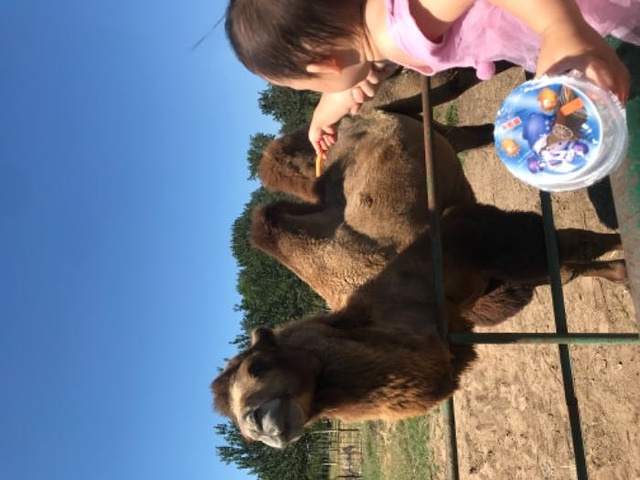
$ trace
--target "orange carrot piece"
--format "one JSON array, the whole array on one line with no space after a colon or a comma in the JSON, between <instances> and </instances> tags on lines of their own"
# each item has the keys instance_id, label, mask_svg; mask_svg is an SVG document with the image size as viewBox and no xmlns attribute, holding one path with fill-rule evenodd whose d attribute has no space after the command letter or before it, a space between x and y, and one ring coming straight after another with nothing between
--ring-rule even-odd
<instances>
[{"instance_id":1,"label":"orange carrot piece","mask_svg":"<svg viewBox=\"0 0 640 480\"><path fill-rule=\"evenodd\" d=\"M567 116L571 114L584 107L584 104L581 98L578 97L563 105L560 109L561 113L565 116Z\"/></svg>"},{"instance_id":2,"label":"orange carrot piece","mask_svg":"<svg viewBox=\"0 0 640 480\"><path fill-rule=\"evenodd\" d=\"M322 173L322 164L323 154L322 149L318 154L315 161L315 171L316 177L320 177Z\"/></svg>"}]
</instances>

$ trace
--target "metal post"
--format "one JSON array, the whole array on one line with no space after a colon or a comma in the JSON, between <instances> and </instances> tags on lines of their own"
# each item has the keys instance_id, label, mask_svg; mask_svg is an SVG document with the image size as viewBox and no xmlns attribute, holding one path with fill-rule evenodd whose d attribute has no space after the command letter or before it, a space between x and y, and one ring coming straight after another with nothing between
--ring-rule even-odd
<instances>
[{"instance_id":1,"label":"metal post","mask_svg":"<svg viewBox=\"0 0 640 480\"><path fill-rule=\"evenodd\" d=\"M444 296L444 285L442 269L442 249L439 224L440 214L436 200L432 123L432 110L429 95L430 83L428 77L422 77L423 126L425 150L426 184L432 258L434 270L434 284L439 331L445 343L464 344L558 344L565 398L568 410L577 475L578 480L588 479L585 454L578 406L572 374L569 344L582 345L605 344L640 344L640 332L607 334L593 333L568 333L560 273L560 267L550 195L544 191L540 193L554 313L557 333L498 333L448 332ZM627 106L627 115L631 141L629 157L611 179L629 273L633 298L636 308L640 308L640 235L640 133L640 86L632 82L631 96ZM442 408L445 425L445 437L447 450L448 478L454 480L459 479L459 473L453 397L444 402ZM640 78L640 48L616 43L618 53L632 73L632 78ZM636 317L640 323L640 313Z\"/></svg>"},{"instance_id":2,"label":"metal post","mask_svg":"<svg viewBox=\"0 0 640 480\"><path fill-rule=\"evenodd\" d=\"M463 332L450 332L448 336L450 343L459 344L558 344L593 345L608 344L617 345L640 344L640 337L638 333L614 333L610 334L590 333L531 333L527 332L523 333L485 333Z\"/></svg>"},{"instance_id":3,"label":"metal post","mask_svg":"<svg viewBox=\"0 0 640 480\"><path fill-rule=\"evenodd\" d=\"M422 85L423 130L424 136L427 203L429 215L429 229L431 244L431 252L433 265L434 287L437 309L439 333L446 344L448 329L444 299L444 286L442 266L442 250L440 234L440 214L437 202L435 180L434 151L432 123L432 108L429 95L430 85L429 78L422 76ZM447 448L448 479L453 480L459 480L459 474L453 396L443 402L443 415L445 426L445 436Z\"/></svg>"},{"instance_id":4,"label":"metal post","mask_svg":"<svg viewBox=\"0 0 640 480\"><path fill-rule=\"evenodd\" d=\"M541 191L540 195L542 206L545 240L549 269L554 315L557 332L561 334L568 333L562 286L559 269L560 265L557 247L550 193ZM568 344L559 344L559 351L565 398L568 410L578 480L584 480L588 479L583 438L581 429L578 402L576 397L571 368L571 361Z\"/></svg>"},{"instance_id":5,"label":"metal post","mask_svg":"<svg viewBox=\"0 0 640 480\"><path fill-rule=\"evenodd\" d=\"M615 39L609 39L619 57L629 70L631 77L631 87L630 96L626 106L627 123L629 136L629 149L627 157L620 166L610 177L619 229L625 252L625 258L630 286L638 323L640 330L640 47L622 42Z\"/></svg>"}]
</instances>

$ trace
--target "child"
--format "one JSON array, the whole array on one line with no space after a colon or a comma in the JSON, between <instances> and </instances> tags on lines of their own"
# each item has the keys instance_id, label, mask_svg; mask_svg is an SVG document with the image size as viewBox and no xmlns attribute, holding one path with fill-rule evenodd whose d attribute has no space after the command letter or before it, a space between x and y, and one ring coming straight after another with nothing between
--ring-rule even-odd
<instances>
[{"instance_id":1,"label":"child","mask_svg":"<svg viewBox=\"0 0 640 480\"><path fill-rule=\"evenodd\" d=\"M335 123L347 113L356 113L361 103L376 93L378 83L391 73L387 60L428 75L453 67L475 66L479 78L486 79L493 75L493 61L507 60L539 75L577 69L601 86L612 90L624 104L629 93L629 73L601 36L609 34L640 45L640 0L562 0L231 0L227 13L226 31L237 56L249 69L276 85L319 91L323 93L312 120L308 136L316 152L325 152L336 140Z\"/></svg>"}]
</instances>

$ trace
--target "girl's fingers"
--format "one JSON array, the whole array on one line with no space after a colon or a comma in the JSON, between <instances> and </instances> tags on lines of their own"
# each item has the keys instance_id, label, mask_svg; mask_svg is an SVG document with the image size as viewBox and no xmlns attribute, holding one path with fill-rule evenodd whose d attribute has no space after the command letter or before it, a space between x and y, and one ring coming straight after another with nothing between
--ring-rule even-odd
<instances>
[{"instance_id":1,"label":"girl's fingers","mask_svg":"<svg viewBox=\"0 0 640 480\"><path fill-rule=\"evenodd\" d=\"M371 98L376 95L375 94L376 92L376 88L370 82L366 81L365 81L361 83L360 88L367 97Z\"/></svg>"},{"instance_id":2,"label":"girl's fingers","mask_svg":"<svg viewBox=\"0 0 640 480\"><path fill-rule=\"evenodd\" d=\"M618 78L618 87L619 93L618 95L623 105L627 102L629 95L631 85L630 82L630 75L629 71L625 68L620 74L617 78Z\"/></svg>"},{"instance_id":3,"label":"girl's fingers","mask_svg":"<svg viewBox=\"0 0 640 480\"><path fill-rule=\"evenodd\" d=\"M309 140L315 152L318 153L320 148L319 139L314 138L310 133L309 135Z\"/></svg>"},{"instance_id":4,"label":"girl's fingers","mask_svg":"<svg viewBox=\"0 0 640 480\"><path fill-rule=\"evenodd\" d=\"M628 70L617 58L613 59L595 58L591 56L584 55L579 57L563 59L550 67L545 71L541 70L537 72L536 78L544 74L551 75L561 75L575 69L581 72L590 80L600 87L604 89L612 91L624 105L628 99L630 87L630 76Z\"/></svg>"},{"instance_id":5,"label":"girl's fingers","mask_svg":"<svg viewBox=\"0 0 640 480\"><path fill-rule=\"evenodd\" d=\"M333 146L336 142L335 138L332 136L326 135L323 140L327 146Z\"/></svg>"},{"instance_id":6,"label":"girl's fingers","mask_svg":"<svg viewBox=\"0 0 640 480\"><path fill-rule=\"evenodd\" d=\"M366 79L369 83L376 85L380 82L381 72L373 70L371 70L368 75Z\"/></svg>"},{"instance_id":7,"label":"girl's fingers","mask_svg":"<svg viewBox=\"0 0 640 480\"><path fill-rule=\"evenodd\" d=\"M310 128L308 136L310 142L317 156L321 153L323 158L327 158L326 153L329 148L337 142L337 133L335 128L332 124L321 128Z\"/></svg>"},{"instance_id":8,"label":"girl's fingers","mask_svg":"<svg viewBox=\"0 0 640 480\"><path fill-rule=\"evenodd\" d=\"M370 98L374 97L376 93L377 89L377 85L373 83L368 80L364 80L351 90L353 99L357 104L361 104Z\"/></svg>"},{"instance_id":9,"label":"girl's fingers","mask_svg":"<svg viewBox=\"0 0 640 480\"><path fill-rule=\"evenodd\" d=\"M326 133L322 135L322 136L319 143L320 145L321 150L326 153L327 150L336 143L337 139L336 135L333 133Z\"/></svg>"},{"instance_id":10,"label":"girl's fingers","mask_svg":"<svg viewBox=\"0 0 640 480\"><path fill-rule=\"evenodd\" d=\"M357 104L362 104L366 100L365 95L361 88L359 86L352 89L352 95L353 99L356 103Z\"/></svg>"},{"instance_id":11,"label":"girl's fingers","mask_svg":"<svg viewBox=\"0 0 640 480\"><path fill-rule=\"evenodd\" d=\"M603 71L596 67L589 66L585 71L586 76L600 87L617 93L617 90L614 79L605 71Z\"/></svg>"},{"instance_id":12,"label":"girl's fingers","mask_svg":"<svg viewBox=\"0 0 640 480\"><path fill-rule=\"evenodd\" d=\"M400 68L397 64L391 62L387 62L382 69L378 69L372 68L367 76L367 80L372 84L376 85L393 74L396 70Z\"/></svg>"},{"instance_id":13,"label":"girl's fingers","mask_svg":"<svg viewBox=\"0 0 640 480\"><path fill-rule=\"evenodd\" d=\"M585 75L602 88L610 90L618 97L622 104L626 104L630 87L630 83L629 72L622 64L611 66L599 59L593 60L585 70Z\"/></svg>"}]
</instances>

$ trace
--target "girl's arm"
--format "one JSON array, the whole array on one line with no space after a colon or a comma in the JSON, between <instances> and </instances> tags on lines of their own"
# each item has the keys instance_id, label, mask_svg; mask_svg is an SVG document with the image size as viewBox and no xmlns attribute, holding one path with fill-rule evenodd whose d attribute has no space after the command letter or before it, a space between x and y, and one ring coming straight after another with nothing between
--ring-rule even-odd
<instances>
[{"instance_id":1,"label":"girl's arm","mask_svg":"<svg viewBox=\"0 0 640 480\"><path fill-rule=\"evenodd\" d=\"M551 26L557 23L576 26L584 21L581 13L574 0L488 0L492 3L515 15L525 23L535 32L541 35Z\"/></svg>"},{"instance_id":2,"label":"girl's arm","mask_svg":"<svg viewBox=\"0 0 640 480\"><path fill-rule=\"evenodd\" d=\"M342 92L322 94L321 98L314 112L309 130L309 139L317 153L322 152L326 159L326 151L337 141L337 132L334 125L346 114L356 114L365 101L375 96L381 81L387 78L397 70L398 66L390 62L385 62L379 65L373 65L366 79L362 81L350 89Z\"/></svg>"},{"instance_id":3,"label":"girl's arm","mask_svg":"<svg viewBox=\"0 0 640 480\"><path fill-rule=\"evenodd\" d=\"M309 139L316 153L323 152L323 157L327 157L325 153L335 142L337 138L337 133L334 126L341 118L349 113L353 110L355 112L358 105L354 99L351 90L335 93L323 93L314 111L309 130Z\"/></svg>"},{"instance_id":4,"label":"girl's arm","mask_svg":"<svg viewBox=\"0 0 640 480\"><path fill-rule=\"evenodd\" d=\"M586 23L574 0L489 0L494 4L510 12L519 18L541 37L542 43L538 58L537 75L560 73L573 69L579 70L598 85L614 92L623 103L627 101L630 85L629 73L614 51L598 33Z\"/></svg>"},{"instance_id":5,"label":"girl's arm","mask_svg":"<svg viewBox=\"0 0 640 480\"><path fill-rule=\"evenodd\" d=\"M561 73L573 69L584 72L587 77L602 87L612 90L624 104L628 97L630 81L628 72L613 50L600 35L587 24L574 0L488 0L493 4L515 15L537 34L541 36L542 43L538 58L537 75ZM431 30L436 38L473 4L474 0L450 0L446 2L439 0L418 0L424 9L416 14L422 15L421 23L427 31Z\"/></svg>"}]
</instances>

